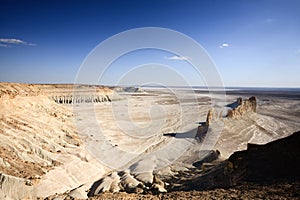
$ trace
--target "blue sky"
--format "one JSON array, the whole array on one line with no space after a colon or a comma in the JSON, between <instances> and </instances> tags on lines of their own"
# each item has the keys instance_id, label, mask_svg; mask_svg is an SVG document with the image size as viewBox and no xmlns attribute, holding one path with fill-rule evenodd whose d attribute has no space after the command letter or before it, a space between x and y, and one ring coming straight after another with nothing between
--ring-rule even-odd
<instances>
[{"instance_id":1,"label":"blue sky","mask_svg":"<svg viewBox=\"0 0 300 200\"><path fill-rule=\"evenodd\" d=\"M161 27L176 30L194 39L205 49L215 64L225 85L230 86L294 87L300 87L300 0L273 0L269 1L259 0L232 0L228 1L218 0L181 0L155 0L93 1L66 0L62 1L17 1L5 0L1 2L0 25L0 81L36 83L73 83L81 64L88 55L100 42L120 32L135 28L146 27ZM157 50L146 50L125 55L113 63L101 83L106 84L114 84L118 82L133 84L142 84L141 79L146 76L150 82L152 77L154 82L160 80L158 74L164 73L164 68L161 72L155 71L157 66L152 66L148 63L157 63L161 66L167 66L183 76L193 85L204 85L203 78L196 76L191 66L183 59L167 59L177 55ZM140 79L127 78L121 81L118 79L122 74L141 65L153 69L151 73L141 70L139 75ZM181 85L180 79L165 76L163 80L168 80L171 85Z\"/></svg>"}]
</instances>

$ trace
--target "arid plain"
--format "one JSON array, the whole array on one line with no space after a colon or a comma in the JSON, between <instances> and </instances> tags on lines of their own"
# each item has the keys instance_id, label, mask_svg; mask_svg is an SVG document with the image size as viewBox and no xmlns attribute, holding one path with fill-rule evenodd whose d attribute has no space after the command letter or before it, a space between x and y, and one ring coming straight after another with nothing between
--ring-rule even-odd
<instances>
[{"instance_id":1,"label":"arid plain","mask_svg":"<svg viewBox=\"0 0 300 200\"><path fill-rule=\"evenodd\" d=\"M93 198L132 198L143 198L154 199L179 197L184 198L201 195L206 199L216 191L220 198L248 187L251 192L251 185L241 186L234 181L228 183L206 182L207 176L219 175L218 169L227 170L229 166L227 159L235 152L247 149L248 143L262 145L289 136L300 129L300 91L296 89L285 90L279 89L234 89L211 91L196 88L110 87L83 85L42 85L11 83L0 83L0 191L0 199L72 198L78 199ZM300 185L294 182L278 185L278 198L293 198L289 192L282 192L286 186L296 190ZM229 187L195 194L182 192L188 190L193 191ZM249 194L248 198L259 197ZM236 198L245 198L248 196L237 196Z\"/></svg>"}]
</instances>

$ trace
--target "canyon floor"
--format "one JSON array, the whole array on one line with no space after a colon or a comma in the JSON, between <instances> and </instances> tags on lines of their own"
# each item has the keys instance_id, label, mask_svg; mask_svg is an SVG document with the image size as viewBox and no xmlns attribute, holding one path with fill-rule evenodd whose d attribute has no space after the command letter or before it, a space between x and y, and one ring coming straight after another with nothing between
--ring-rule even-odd
<instances>
[{"instance_id":1,"label":"canyon floor","mask_svg":"<svg viewBox=\"0 0 300 200\"><path fill-rule=\"evenodd\" d=\"M202 89L171 88L111 88L95 86L51 85L37 85L0 83L0 102L1 106L0 117L0 199L72 198L81 199L90 197L96 199L130 199L143 198L150 199L197 198L201 195L204 199L235 198L279 198L287 199L299 197L299 185L297 181L267 186L254 184L243 184L226 189L214 189L185 192L177 189L186 188L186 183L196 177L201 177L227 159L235 152L247 149L247 143L264 144L288 136L300 129L300 90L244 90L240 89L210 92ZM256 95L257 103L256 113L251 111L234 118L226 118L227 106L239 97L246 99ZM201 138L199 138L199 126L206 124L207 112L213 108L217 114ZM202 187L212 187L211 182ZM220 154L215 156L215 151Z\"/></svg>"}]
</instances>

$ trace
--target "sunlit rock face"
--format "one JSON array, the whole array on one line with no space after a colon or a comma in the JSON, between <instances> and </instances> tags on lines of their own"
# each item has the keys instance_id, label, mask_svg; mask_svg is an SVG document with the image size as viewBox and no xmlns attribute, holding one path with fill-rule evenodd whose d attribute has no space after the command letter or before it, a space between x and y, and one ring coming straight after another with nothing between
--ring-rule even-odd
<instances>
[{"instance_id":1,"label":"sunlit rock face","mask_svg":"<svg viewBox=\"0 0 300 200\"><path fill-rule=\"evenodd\" d=\"M245 114L246 113L252 112L256 112L256 108L257 104L256 101L256 97L253 96L246 100L243 101L242 98L238 98L237 101L231 104L227 105L228 107L232 108L232 110L228 110L227 117L232 118L237 118Z\"/></svg>"},{"instance_id":2,"label":"sunlit rock face","mask_svg":"<svg viewBox=\"0 0 300 200\"><path fill-rule=\"evenodd\" d=\"M225 106L225 109L224 109L220 111L219 112L214 109L210 109L207 114L206 121L198 126L198 129L196 137L199 141L202 141L206 134L208 130L208 128L214 124L214 121L229 119L236 119L243 116L244 115L254 113L256 112L256 108L257 104L256 101L256 97L253 96L248 99L244 100L240 97L234 102Z\"/></svg>"}]
</instances>

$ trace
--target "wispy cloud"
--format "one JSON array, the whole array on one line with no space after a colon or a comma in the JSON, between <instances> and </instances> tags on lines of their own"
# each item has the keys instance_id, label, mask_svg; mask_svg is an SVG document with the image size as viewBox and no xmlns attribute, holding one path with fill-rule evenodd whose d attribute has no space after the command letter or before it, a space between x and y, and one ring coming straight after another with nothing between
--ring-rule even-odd
<instances>
[{"instance_id":1,"label":"wispy cloud","mask_svg":"<svg viewBox=\"0 0 300 200\"><path fill-rule=\"evenodd\" d=\"M10 47L10 45L6 44L0 43L0 47Z\"/></svg>"},{"instance_id":2,"label":"wispy cloud","mask_svg":"<svg viewBox=\"0 0 300 200\"><path fill-rule=\"evenodd\" d=\"M171 57L165 57L166 59L173 60L189 60L189 58L185 56L173 56Z\"/></svg>"},{"instance_id":3,"label":"wispy cloud","mask_svg":"<svg viewBox=\"0 0 300 200\"><path fill-rule=\"evenodd\" d=\"M14 44L17 45L23 45L34 46L37 44L30 43L19 39L9 38L0 38L0 46L5 47L9 47Z\"/></svg>"},{"instance_id":4,"label":"wispy cloud","mask_svg":"<svg viewBox=\"0 0 300 200\"><path fill-rule=\"evenodd\" d=\"M296 56L297 55L300 55L300 49L299 49L295 51Z\"/></svg>"},{"instance_id":5,"label":"wispy cloud","mask_svg":"<svg viewBox=\"0 0 300 200\"><path fill-rule=\"evenodd\" d=\"M221 48L229 47L229 44L225 43L223 43L223 44L218 47Z\"/></svg>"}]
</instances>

